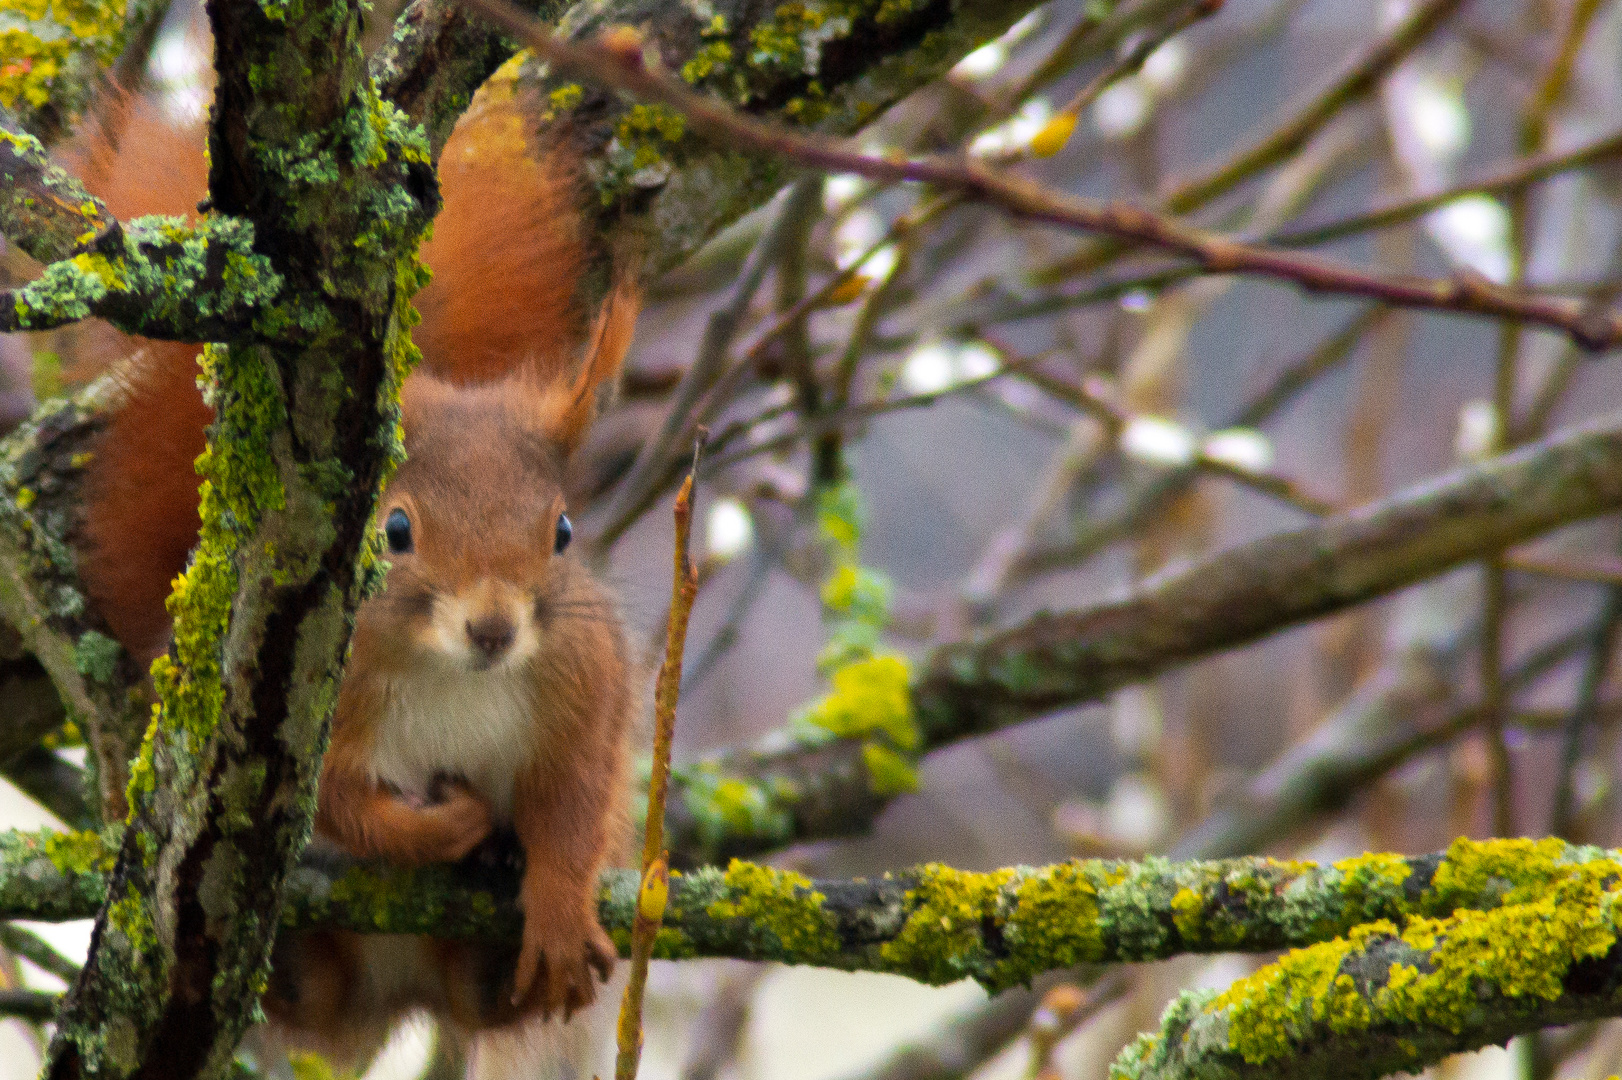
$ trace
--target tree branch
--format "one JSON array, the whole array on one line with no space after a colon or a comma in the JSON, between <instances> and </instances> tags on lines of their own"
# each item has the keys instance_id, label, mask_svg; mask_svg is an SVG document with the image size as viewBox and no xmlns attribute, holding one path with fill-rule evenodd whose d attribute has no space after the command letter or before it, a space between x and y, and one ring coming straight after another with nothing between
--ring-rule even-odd
<instances>
[{"instance_id":1,"label":"tree branch","mask_svg":"<svg viewBox=\"0 0 1622 1080\"><path fill-rule=\"evenodd\" d=\"M942 75L962 56L1000 34L1035 5L1032 0L913 0L903 6L878 0L852 0L841 5L839 18L807 23L796 6L759 5L745 0L721 0L702 9L650 0L617 0L611 4L577 5L561 23L572 41L586 42L614 26L635 27L646 47L686 81L668 80L684 91L689 85L719 95L753 117L769 117L797 129L832 134L852 134L912 91ZM553 57L551 65L528 65L522 79L542 86L554 108L544 129L582 151L593 190L581 206L605 236L636 245L645 273L654 274L675 266L728 223L762 202L792 177L792 163L744 144L700 139L676 117L635 108L612 91L572 82Z\"/></svg>"},{"instance_id":2,"label":"tree branch","mask_svg":"<svg viewBox=\"0 0 1622 1080\"><path fill-rule=\"evenodd\" d=\"M42 144L30 134L20 134L0 127L0 234L38 262L49 263L68 258L82 250L85 234L102 234L117 223L100 201L86 192L78 180L51 163Z\"/></svg>"},{"instance_id":3,"label":"tree branch","mask_svg":"<svg viewBox=\"0 0 1622 1080\"><path fill-rule=\"evenodd\" d=\"M470 17L455 0L412 0L397 19L391 39L373 55L368 68L381 96L398 106L409 120L423 125L435 161L457 120L471 100L473 93L514 52L512 43L482 20ZM567 6L557 0L530 0L519 7L546 21L554 21Z\"/></svg>"},{"instance_id":4,"label":"tree branch","mask_svg":"<svg viewBox=\"0 0 1622 1080\"><path fill-rule=\"evenodd\" d=\"M26 666L15 669L16 681L6 685L13 705L30 705L6 711L7 729L0 745L7 762L61 724L64 712L75 719L92 749L91 762L100 785L99 813L109 820L122 820L129 763L150 718L149 701L137 691L144 674L111 636L81 589L71 539L77 526L84 464L105 413L117 397L117 384L104 378L69 400L39 411L0 444L0 582L0 614L53 683L60 702L54 710Z\"/></svg>"},{"instance_id":5,"label":"tree branch","mask_svg":"<svg viewBox=\"0 0 1622 1080\"><path fill-rule=\"evenodd\" d=\"M1557 527L1622 507L1622 417L1614 416L1443 477L1354 511L1230 549L1148 581L1125 599L1067 613L1044 615L988 638L940 647L927 659L911 691L923 752L1087 702L1190 661L1245 644L1285 627L1363 603ZM863 832L893 796L868 773L860 740L731 753L677 769L681 797L670 806L672 859L685 866L752 854L786 843Z\"/></svg>"},{"instance_id":6,"label":"tree branch","mask_svg":"<svg viewBox=\"0 0 1622 1080\"><path fill-rule=\"evenodd\" d=\"M60 1011L44 1069L48 1077L211 1076L223 1071L257 1010L286 876L309 833L315 783L355 609L377 569L362 554L384 469L396 447L397 390L412 357L404 319L420 276L414 251L439 202L426 141L376 95L360 52L358 0L279 6L248 0L210 0L217 82L209 139L209 194L218 216L177 242L211 240L193 256L229 288L278 303L254 323L251 342L232 329L230 347L209 349L203 366L216 416L199 470L205 476L200 543L170 605L176 620L173 646L152 670L161 707L131 771L129 816L86 963ZM74 257L74 267L103 280L104 292L81 302L134 295L125 319L193 319L197 337L220 339L229 326L210 317L255 314L250 305L219 311L174 287L148 288L128 242L115 252ZM169 229L149 218L135 227Z\"/></svg>"},{"instance_id":7,"label":"tree branch","mask_svg":"<svg viewBox=\"0 0 1622 1080\"><path fill-rule=\"evenodd\" d=\"M1022 984L1043 972L1088 963L1142 962L1191 953L1262 952L1327 942L1373 921L1447 917L1461 910L1489 911L1560 895L1575 883L1614 897L1622 887L1622 855L1555 840L1458 841L1447 852L1418 856L1364 855L1329 865L1253 857L1190 862L1087 860L978 873L932 864L871 879L812 880L795 873L743 862L671 876L669 902L655 955L663 958L724 957L893 973L935 985L973 977L994 991ZM307 857L289 877L283 924L300 929L328 928L517 944L523 917L515 902L520 869L514 846L456 865L408 869L332 856ZM106 872L119 838L110 834L0 833L0 917L61 921L92 912L109 886ZM638 895L636 872L616 869L603 876L598 913L624 952Z\"/></svg>"},{"instance_id":8,"label":"tree branch","mask_svg":"<svg viewBox=\"0 0 1622 1080\"><path fill-rule=\"evenodd\" d=\"M1327 1080L1371 1080L1391 1073L1415 1071L1450 1054L1505 1041L1518 1034L1622 1013L1622 948L1618 948L1617 867L1593 865L1533 889L1502 878L1508 889L1501 907L1459 911L1445 917L1376 922L1354 929L1347 937L1293 952L1222 992L1186 992L1168 1008L1159 1033L1144 1035L1122 1052L1111 1072L1113 1080L1321 1077ZM1498 871L1489 859L1474 871L1478 880L1490 880ZM1522 842L1525 852L1535 853L1546 843Z\"/></svg>"},{"instance_id":9,"label":"tree branch","mask_svg":"<svg viewBox=\"0 0 1622 1080\"><path fill-rule=\"evenodd\" d=\"M268 258L256 251L253 224L240 218L213 215L192 228L175 219L141 218L123 226L115 221L72 255L49 264L39 278L16 290L0 292L0 332L52 329L96 315L128 333L164 340L199 341L241 340L254 329L254 319L278 296L283 281Z\"/></svg>"},{"instance_id":10,"label":"tree branch","mask_svg":"<svg viewBox=\"0 0 1622 1080\"><path fill-rule=\"evenodd\" d=\"M826 138L793 132L734 111L644 61L639 47L616 51L613 44L567 40L546 31L502 0L463 0L520 38L561 71L675 110L699 134L719 144L775 160L787 160L828 172L853 173L881 182L914 181L968 194L1030 221L1075 228L1126 241L1146 244L1193 259L1207 272L1251 275L1292 283L1309 292L1366 297L1395 306L1510 319L1560 331L1585 348L1596 350L1622 345L1622 316L1583 304L1499 286L1478 275L1460 273L1449 279L1398 277L1358 269L1320 257L1258 247L1186 225L1168 216L1119 202L1104 203L1063 194L975 160L917 159L868 155ZM1429 5L1435 11L1450 8L1457 0Z\"/></svg>"}]
</instances>

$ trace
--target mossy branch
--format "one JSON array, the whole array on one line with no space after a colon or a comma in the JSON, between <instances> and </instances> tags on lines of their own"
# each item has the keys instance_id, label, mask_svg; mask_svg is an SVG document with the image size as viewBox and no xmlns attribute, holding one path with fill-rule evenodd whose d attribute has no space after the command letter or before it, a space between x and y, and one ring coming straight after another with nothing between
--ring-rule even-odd
<instances>
[{"instance_id":1,"label":"mossy branch","mask_svg":"<svg viewBox=\"0 0 1622 1080\"><path fill-rule=\"evenodd\" d=\"M1622 948L1618 948L1617 867L1592 862L1530 888L1505 876L1503 903L1485 910L1463 909L1446 916L1375 921L1355 928L1346 936L1292 952L1221 992L1185 992L1167 1009L1160 1032L1142 1036L1121 1054L1111 1071L1112 1080L1258 1080L1309 1076L1337 1080L1371 1080L1391 1073L1416 1071L1448 1055L1498 1043L1540 1028L1613 1017L1622 1012ZM1502 867L1489 855L1463 884L1493 879ZM1533 853L1553 847L1522 842L1522 850Z\"/></svg>"},{"instance_id":2,"label":"mossy branch","mask_svg":"<svg viewBox=\"0 0 1622 1080\"><path fill-rule=\"evenodd\" d=\"M514 49L511 40L452 0L412 0L398 16L391 39L373 55L368 68L381 96L393 103L409 120L422 125L435 161L457 120L477 90L502 63L512 56ZM529 0L518 5L528 13L551 22L567 7L559 0Z\"/></svg>"},{"instance_id":3,"label":"mossy branch","mask_svg":"<svg viewBox=\"0 0 1622 1080\"><path fill-rule=\"evenodd\" d=\"M99 805L92 810L112 821L123 818L128 766L149 718L149 704L139 689L142 672L114 640L84 594L73 553L72 536L77 526L83 474L93 440L118 392L115 383L101 379L71 400L47 404L0 444L0 598L0 614L55 686L57 707L24 665L15 669L16 682L7 689L6 729L0 748L8 762L67 719L75 723L91 746L90 764L99 782Z\"/></svg>"},{"instance_id":4,"label":"mossy branch","mask_svg":"<svg viewBox=\"0 0 1622 1080\"><path fill-rule=\"evenodd\" d=\"M31 135L0 128L0 234L38 262L51 263L77 254L88 237L92 238L117 224L100 201L89 194L78 180L51 163L42 144Z\"/></svg>"},{"instance_id":5,"label":"mossy branch","mask_svg":"<svg viewBox=\"0 0 1622 1080\"><path fill-rule=\"evenodd\" d=\"M166 234L202 273L171 265L154 271L138 242L75 257L72 263L105 290L83 302L138 295L124 319L194 323L185 336L230 340L205 351L203 371L216 417L199 470L204 476L200 543L169 604L176 622L173 646L152 668L160 706L130 774L129 813L87 960L57 1018L45 1069L50 1077L218 1076L256 1015L285 879L310 831L315 783L354 612L377 570L371 519L379 486L397 452L398 388L411 362L409 298L421 279L414 252L439 200L422 134L375 94L360 49L360 4L354 0L289 5L270 0L216 0L210 4L218 82L211 116L209 193L215 213L193 233L174 223L146 220L131 225ZM163 275L223 285L223 306L184 292Z\"/></svg>"},{"instance_id":6,"label":"mossy branch","mask_svg":"<svg viewBox=\"0 0 1622 1080\"><path fill-rule=\"evenodd\" d=\"M1126 598L1071 612L1044 614L999 634L939 648L928 657L910 690L920 753L1088 702L1196 659L1243 645L1278 630L1371 600L1561 526L1622 507L1622 416L1612 416L1417 486L1360 509L1229 549L1149 580ZM792 842L864 832L895 792L871 771L864 740L845 739L729 754L681 767L669 825L673 859L682 866L742 857Z\"/></svg>"},{"instance_id":7,"label":"mossy branch","mask_svg":"<svg viewBox=\"0 0 1622 1080\"><path fill-rule=\"evenodd\" d=\"M1311 1075L1374 1076L1550 1024L1622 1014L1622 959L1613 912L1622 895L1622 854L1550 840L1456 841L1447 852L1424 856L1366 855L1329 865L1253 858L1200 862L1090 860L976 873L932 865L870 879L819 881L749 863L673 876L656 955L671 959L720 956L893 973L936 985L971 977L996 991L1073 964L1151 961L1181 954L1301 949L1221 995L1185 999L1159 1039L1148 1039L1126 1058L1136 1076L1301 1075L1299 1063L1332 1057L1369 1059ZM289 877L283 924L517 943L516 858L488 853L481 861L413 870L370 866L345 859L308 859ZM0 837L0 917L61 920L83 916L102 900L118 836L9 833ZM637 874L617 870L604 877L599 914L624 950L636 907Z\"/></svg>"},{"instance_id":8,"label":"mossy branch","mask_svg":"<svg viewBox=\"0 0 1622 1080\"><path fill-rule=\"evenodd\" d=\"M140 218L124 226L114 221L74 254L47 265L40 277L21 288L0 293L0 332L52 329L93 316L104 318L125 332L158 339L190 341L238 341L256 330L271 335L285 328L276 323L258 327L255 321L278 296L283 281L268 259L255 251L253 224L239 218L211 216L193 228L178 219Z\"/></svg>"}]
</instances>

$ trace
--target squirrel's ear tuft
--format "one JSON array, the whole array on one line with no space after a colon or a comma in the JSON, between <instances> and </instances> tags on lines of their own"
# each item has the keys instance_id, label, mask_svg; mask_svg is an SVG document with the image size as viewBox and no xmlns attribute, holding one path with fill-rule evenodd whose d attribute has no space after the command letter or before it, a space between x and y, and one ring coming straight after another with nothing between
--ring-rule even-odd
<instances>
[{"instance_id":1,"label":"squirrel's ear tuft","mask_svg":"<svg viewBox=\"0 0 1622 1080\"><path fill-rule=\"evenodd\" d=\"M627 280L616 285L600 309L591 329L586 354L574 378L555 380L541 389L539 419L544 435L569 455L581 444L597 411L597 388L618 374L633 337L641 300L640 291Z\"/></svg>"}]
</instances>

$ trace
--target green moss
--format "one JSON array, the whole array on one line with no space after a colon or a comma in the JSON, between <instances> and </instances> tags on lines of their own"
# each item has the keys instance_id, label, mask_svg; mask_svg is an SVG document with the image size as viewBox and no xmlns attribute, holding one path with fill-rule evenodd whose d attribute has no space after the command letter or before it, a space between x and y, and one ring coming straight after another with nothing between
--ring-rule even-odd
<instances>
[{"instance_id":1,"label":"green moss","mask_svg":"<svg viewBox=\"0 0 1622 1080\"><path fill-rule=\"evenodd\" d=\"M1377 1062L1382 1069L1423 1063L1420 1046L1437 1047L1439 1037L1493 1029L1491 1017L1537 1015L1536 1009L1565 995L1572 964L1607 955L1617 943L1616 902L1622 869L1609 854L1552 840L1460 841L1450 847L1416 906L1406 899L1413 894L1412 864L1396 856L1365 856L1335 864L1320 882L1338 898L1346 919L1380 909L1397 915L1353 927L1341 938L1292 951L1217 996L1168 1014L1160 1034L1123 1052L1112 1073L1115 1077L1198 1073L1229 1051L1250 1067L1285 1061L1336 1036L1351 1036L1347 1046L1396 1044L1395 1057ZM1195 905L1179 893L1173 907L1192 910ZM1449 912L1436 918L1422 910Z\"/></svg>"},{"instance_id":2,"label":"green moss","mask_svg":"<svg viewBox=\"0 0 1622 1080\"><path fill-rule=\"evenodd\" d=\"M397 928L397 917L403 907L408 909L420 899L396 889L393 882L383 875L368 872L354 867L333 883L329 894L331 902L343 905L354 912L363 913L369 912L374 927L380 930Z\"/></svg>"},{"instance_id":3,"label":"green moss","mask_svg":"<svg viewBox=\"0 0 1622 1080\"><path fill-rule=\"evenodd\" d=\"M1344 902L1348 922L1361 922L1373 917L1375 913L1395 913L1405 910L1407 905L1404 888L1411 873L1407 860L1403 856L1388 854L1366 854L1334 863L1332 869L1340 876L1337 885Z\"/></svg>"},{"instance_id":4,"label":"green moss","mask_svg":"<svg viewBox=\"0 0 1622 1080\"><path fill-rule=\"evenodd\" d=\"M1425 910L1441 914L1460 906L1485 907L1519 902L1537 896L1552 883L1578 870L1588 870L1598 853L1592 849L1573 848L1555 837L1540 840L1518 839L1472 841L1462 838L1454 842L1435 872L1423 900ZM1610 874L1622 874L1622 866L1610 861Z\"/></svg>"},{"instance_id":5,"label":"green moss","mask_svg":"<svg viewBox=\"0 0 1622 1080\"><path fill-rule=\"evenodd\" d=\"M817 963L835 957L841 946L836 922L824 906L826 897L813 889L810 879L794 872L733 860L723 876L724 897L709 904L705 913L718 920L744 920L749 936L763 939L766 952L801 963Z\"/></svg>"},{"instance_id":6,"label":"green moss","mask_svg":"<svg viewBox=\"0 0 1622 1080\"><path fill-rule=\"evenodd\" d=\"M567 110L576 107L584 99L584 89L579 83L569 83L552 90L549 94L549 102L554 109Z\"/></svg>"},{"instance_id":7,"label":"green moss","mask_svg":"<svg viewBox=\"0 0 1622 1080\"><path fill-rule=\"evenodd\" d=\"M168 337L216 317L246 317L268 306L284 285L267 258L253 251L253 229L250 223L234 218L209 218L194 228L176 218L146 217L133 220L122 233L122 247L111 253L84 253L53 263L14 295L15 312L20 326L46 328L86 317L111 294L127 294L135 311L118 320L121 328L133 333L160 326ZM217 280L211 275L211 261L216 259L224 267Z\"/></svg>"},{"instance_id":8,"label":"green moss","mask_svg":"<svg viewBox=\"0 0 1622 1080\"><path fill-rule=\"evenodd\" d=\"M0 105L10 110L22 103L37 109L49 102L57 78L65 72L75 54L86 54L99 64L109 63L122 50L125 13L124 0L0 0L0 17L9 27L0 31ZM28 28L15 26L20 19Z\"/></svg>"},{"instance_id":9,"label":"green moss","mask_svg":"<svg viewBox=\"0 0 1622 1080\"><path fill-rule=\"evenodd\" d=\"M1204 913L1205 901L1201 894L1190 888L1185 887L1180 889L1174 894L1171 903L1174 914L1174 923L1182 937L1190 942L1200 938L1204 924Z\"/></svg>"},{"instance_id":10,"label":"green moss","mask_svg":"<svg viewBox=\"0 0 1622 1080\"><path fill-rule=\"evenodd\" d=\"M703 46L682 66L681 73L684 80L691 84L697 84L718 73L724 71L733 59L733 50L727 41L710 41Z\"/></svg>"},{"instance_id":11,"label":"green moss","mask_svg":"<svg viewBox=\"0 0 1622 1080\"><path fill-rule=\"evenodd\" d=\"M653 949L653 957L657 959L674 960L690 959L699 955L696 946L689 937L680 930L667 926L662 926L656 934ZM615 936L616 947L627 956L630 950L630 938L629 931L623 932L624 942L620 941L620 932L616 931Z\"/></svg>"},{"instance_id":12,"label":"green moss","mask_svg":"<svg viewBox=\"0 0 1622 1080\"><path fill-rule=\"evenodd\" d=\"M817 523L822 538L836 547L842 560L854 559L860 538L864 511L859 490L848 481L823 487L817 494Z\"/></svg>"},{"instance_id":13,"label":"green moss","mask_svg":"<svg viewBox=\"0 0 1622 1080\"><path fill-rule=\"evenodd\" d=\"M854 564L845 564L837 567L825 580L821 589L821 599L824 606L836 613L857 618L882 621L888 617L892 588L889 578L880 572Z\"/></svg>"},{"instance_id":14,"label":"green moss","mask_svg":"<svg viewBox=\"0 0 1622 1080\"><path fill-rule=\"evenodd\" d=\"M121 933L129 945L131 951L138 955L150 955L157 946L156 930L142 898L132 886L126 896L110 904L107 913L107 923Z\"/></svg>"},{"instance_id":15,"label":"green moss","mask_svg":"<svg viewBox=\"0 0 1622 1080\"><path fill-rule=\"evenodd\" d=\"M1001 934L1008 947L1008 956L997 965L989 984L996 988L1029 981L1033 975L1055 967L1066 967L1103 957L1103 936L1096 885L1089 874L1087 864L1078 861L1059 864L1034 871L1020 871L1014 876L1013 909L1007 915Z\"/></svg>"},{"instance_id":16,"label":"green moss","mask_svg":"<svg viewBox=\"0 0 1622 1080\"><path fill-rule=\"evenodd\" d=\"M1208 1003L1206 1012L1226 1012L1229 1025L1229 1044L1249 1064L1258 1064L1290 1054L1294 1042L1310 1035L1319 1024L1339 1033L1368 1024L1368 1006L1354 1007L1347 1002L1347 986L1341 983L1341 963L1372 936L1396 931L1391 923L1382 921L1355 930L1352 936L1305 949L1292 950L1275 963L1238 982Z\"/></svg>"}]
</instances>

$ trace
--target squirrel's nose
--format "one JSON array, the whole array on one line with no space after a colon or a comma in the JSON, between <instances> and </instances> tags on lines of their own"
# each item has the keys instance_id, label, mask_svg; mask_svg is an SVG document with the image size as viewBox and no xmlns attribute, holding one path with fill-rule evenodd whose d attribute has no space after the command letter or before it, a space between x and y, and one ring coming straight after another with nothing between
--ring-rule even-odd
<instances>
[{"instance_id":1,"label":"squirrel's nose","mask_svg":"<svg viewBox=\"0 0 1622 1080\"><path fill-rule=\"evenodd\" d=\"M482 655L485 661L494 661L512 645L516 635L516 628L509 618L501 614L488 614L466 623L466 633L471 643Z\"/></svg>"}]
</instances>

